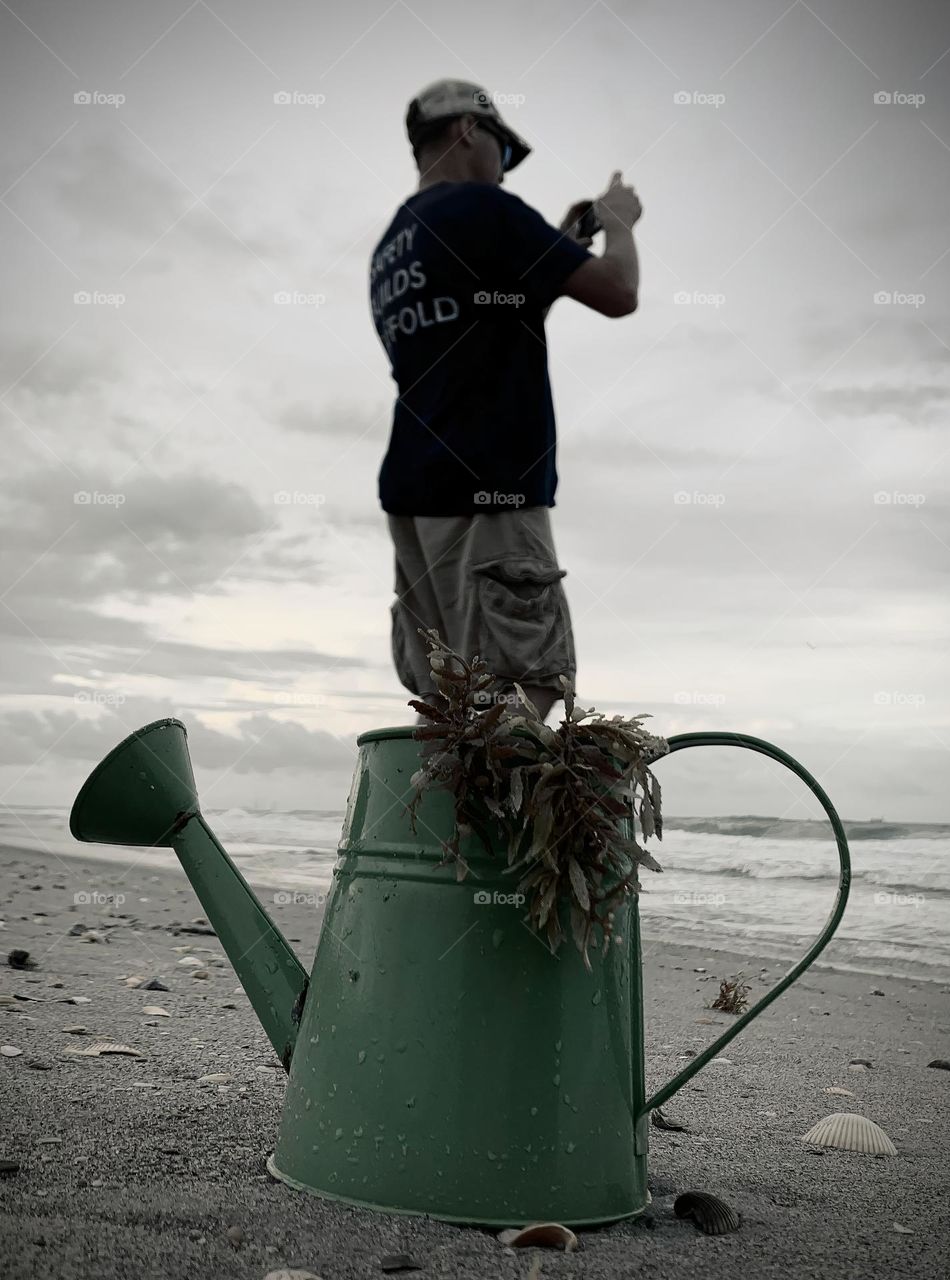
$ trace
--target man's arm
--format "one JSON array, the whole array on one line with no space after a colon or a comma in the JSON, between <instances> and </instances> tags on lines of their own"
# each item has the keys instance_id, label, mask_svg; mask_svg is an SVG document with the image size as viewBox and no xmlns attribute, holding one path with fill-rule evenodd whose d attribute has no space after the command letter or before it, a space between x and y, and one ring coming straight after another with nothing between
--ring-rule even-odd
<instances>
[{"instance_id":1,"label":"man's arm","mask_svg":"<svg viewBox=\"0 0 950 1280\"><path fill-rule=\"evenodd\" d=\"M639 201L631 187L622 186L620 171L615 171L607 192L597 203L598 213L604 223L605 247L602 256L585 262L567 278L562 292L605 316L616 318L630 314L638 308L639 262L632 229L642 211Z\"/></svg>"}]
</instances>

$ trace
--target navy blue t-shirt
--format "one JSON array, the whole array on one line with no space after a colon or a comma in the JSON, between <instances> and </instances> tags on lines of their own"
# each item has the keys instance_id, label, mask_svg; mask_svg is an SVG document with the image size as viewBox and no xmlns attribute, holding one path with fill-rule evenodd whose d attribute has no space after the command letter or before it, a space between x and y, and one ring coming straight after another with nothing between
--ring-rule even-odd
<instances>
[{"instance_id":1,"label":"navy blue t-shirt","mask_svg":"<svg viewBox=\"0 0 950 1280\"><path fill-rule=\"evenodd\" d=\"M452 515L535 506L553 506L557 480L555 461L556 436L542 311L561 293L568 276L593 255L521 200L494 183L441 181L405 199L377 245L370 262L370 302L375 327L387 354L398 389L389 444L379 474L379 499L384 512L400 515Z\"/></svg>"}]
</instances>

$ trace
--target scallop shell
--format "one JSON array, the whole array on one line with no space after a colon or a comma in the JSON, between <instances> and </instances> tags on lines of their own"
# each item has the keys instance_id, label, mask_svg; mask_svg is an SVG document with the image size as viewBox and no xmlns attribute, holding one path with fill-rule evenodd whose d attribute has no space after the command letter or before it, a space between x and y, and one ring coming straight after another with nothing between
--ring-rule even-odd
<instances>
[{"instance_id":1,"label":"scallop shell","mask_svg":"<svg viewBox=\"0 0 950 1280\"><path fill-rule=\"evenodd\" d=\"M877 1155L897 1155L897 1149L883 1130L874 1122L857 1114L847 1113L834 1113L819 1121L802 1137L801 1141L818 1146Z\"/></svg>"},{"instance_id":2,"label":"scallop shell","mask_svg":"<svg viewBox=\"0 0 950 1280\"><path fill-rule=\"evenodd\" d=\"M561 1247L566 1251L571 1251L577 1248L577 1238L572 1231L560 1224L549 1222L531 1224L520 1229L507 1229L498 1233L498 1239L502 1244L510 1247L543 1246Z\"/></svg>"},{"instance_id":3,"label":"scallop shell","mask_svg":"<svg viewBox=\"0 0 950 1280\"><path fill-rule=\"evenodd\" d=\"M673 1206L677 1218L691 1218L698 1229L708 1235L720 1235L738 1230L741 1222L740 1215L724 1202L711 1194L703 1192L686 1192L677 1198Z\"/></svg>"}]
</instances>

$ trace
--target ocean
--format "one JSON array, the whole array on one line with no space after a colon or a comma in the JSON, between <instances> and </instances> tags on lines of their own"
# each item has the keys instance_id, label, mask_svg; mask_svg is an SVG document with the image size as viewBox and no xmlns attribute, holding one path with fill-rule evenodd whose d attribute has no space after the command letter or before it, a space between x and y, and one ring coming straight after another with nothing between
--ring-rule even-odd
<instances>
[{"instance_id":1,"label":"ocean","mask_svg":"<svg viewBox=\"0 0 950 1280\"><path fill-rule=\"evenodd\" d=\"M664 816L664 839L649 842L650 851L665 870L660 874L643 871L640 905L644 952L653 941L695 944L711 950L749 951L750 956L790 960L803 953L827 920L834 902L838 858L830 826L825 820L787 820L745 815L707 818ZM912 979L950 980L950 824L909 824L869 821L844 823L851 853L853 876L850 901L837 933L816 964ZM206 821L251 883L316 892L329 890L344 810L267 811L234 809L205 811ZM0 805L0 844L64 856L98 857L128 862L130 855L157 868L178 866L173 852L80 844L69 835L67 808Z\"/></svg>"}]
</instances>

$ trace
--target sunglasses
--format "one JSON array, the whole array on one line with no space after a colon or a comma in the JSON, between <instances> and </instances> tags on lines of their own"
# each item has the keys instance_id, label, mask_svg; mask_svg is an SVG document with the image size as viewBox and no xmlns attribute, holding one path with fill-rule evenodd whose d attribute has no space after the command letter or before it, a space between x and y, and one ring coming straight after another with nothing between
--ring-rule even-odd
<instances>
[{"instance_id":1,"label":"sunglasses","mask_svg":"<svg viewBox=\"0 0 950 1280\"><path fill-rule=\"evenodd\" d=\"M482 129L491 134L500 145L502 156L502 167L503 171L507 171L512 157L512 147L497 128L485 121L477 121L477 127Z\"/></svg>"}]
</instances>

